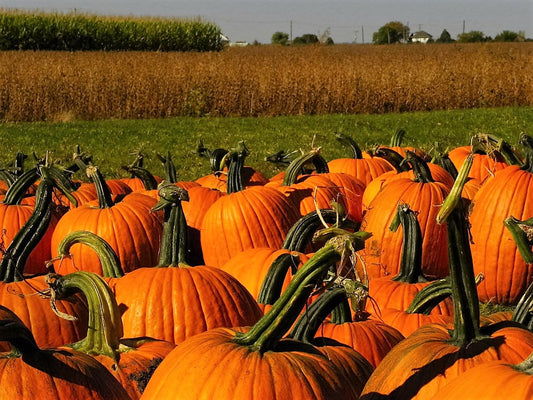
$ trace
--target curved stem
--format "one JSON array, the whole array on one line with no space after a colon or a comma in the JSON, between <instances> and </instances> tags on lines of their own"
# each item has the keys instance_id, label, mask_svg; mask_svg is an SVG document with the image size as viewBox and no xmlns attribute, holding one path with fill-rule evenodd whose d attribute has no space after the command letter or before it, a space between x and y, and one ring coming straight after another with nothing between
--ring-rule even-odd
<instances>
[{"instance_id":1,"label":"curved stem","mask_svg":"<svg viewBox=\"0 0 533 400\"><path fill-rule=\"evenodd\" d=\"M86 169L87 175L95 185L96 190L99 202L99 208L103 209L106 208L110 208L114 206L111 193L107 185L103 176L97 167L90 164Z\"/></svg>"},{"instance_id":2,"label":"curved stem","mask_svg":"<svg viewBox=\"0 0 533 400\"><path fill-rule=\"evenodd\" d=\"M9 342L12 348L11 353L14 355L18 353L24 356L40 351L32 333L16 315L10 310L0 304L0 341L4 341Z\"/></svg>"},{"instance_id":3,"label":"curved stem","mask_svg":"<svg viewBox=\"0 0 533 400\"><path fill-rule=\"evenodd\" d=\"M135 177L141 180L146 191L147 190L153 190L157 189L157 182L152 173L146 169L138 166L129 166L124 168Z\"/></svg>"},{"instance_id":4,"label":"curved stem","mask_svg":"<svg viewBox=\"0 0 533 400\"><path fill-rule=\"evenodd\" d=\"M24 266L31 252L43 237L50 223L52 215L52 195L54 184L51 180L44 178L38 186L36 194L36 202L34 210L29 219L15 236L3 255L0 264L0 277L3 282L11 282L23 280Z\"/></svg>"},{"instance_id":5,"label":"curved stem","mask_svg":"<svg viewBox=\"0 0 533 400\"><path fill-rule=\"evenodd\" d=\"M165 173L165 181L169 183L176 183L177 181L177 173L175 165L172 160L171 155L169 150L166 157L163 156L157 153L157 156L163 164L164 165Z\"/></svg>"},{"instance_id":6,"label":"curved stem","mask_svg":"<svg viewBox=\"0 0 533 400\"><path fill-rule=\"evenodd\" d=\"M296 273L300 260L299 256L288 253L280 255L273 261L264 279L259 292L257 300L258 303L272 305L278 300L281 294L286 276L290 267L292 276Z\"/></svg>"},{"instance_id":7,"label":"curved stem","mask_svg":"<svg viewBox=\"0 0 533 400\"><path fill-rule=\"evenodd\" d=\"M389 148L384 147L380 147L374 152L374 156L383 158L391 164L395 169L398 173L403 172L410 170L410 167L407 163L403 162L404 158L397 152Z\"/></svg>"},{"instance_id":8,"label":"curved stem","mask_svg":"<svg viewBox=\"0 0 533 400\"><path fill-rule=\"evenodd\" d=\"M124 276L124 273L120 264L120 261L116 253L110 245L105 240L91 232L87 231L76 231L70 233L63 238L59 244L57 249L58 255L58 259L69 255L70 248L77 243L83 244L88 246L97 253L101 264L104 277L109 277L116 278Z\"/></svg>"},{"instance_id":9,"label":"curved stem","mask_svg":"<svg viewBox=\"0 0 533 400\"><path fill-rule=\"evenodd\" d=\"M395 232L401 223L403 231L402 253L399 273L391 280L399 282L412 283L425 282L427 281L422 272L422 233L415 213L406 205L398 205L397 214L400 223L391 225L390 229Z\"/></svg>"},{"instance_id":10,"label":"curved stem","mask_svg":"<svg viewBox=\"0 0 533 400\"><path fill-rule=\"evenodd\" d=\"M295 183L304 168L306 164L310 163L314 164L318 172L322 173L329 172L326 170L327 164L324 159L320 154L320 148L315 148L307 153L303 154L292 161L287 168L285 174L282 184L282 186L289 186Z\"/></svg>"},{"instance_id":11,"label":"curved stem","mask_svg":"<svg viewBox=\"0 0 533 400\"><path fill-rule=\"evenodd\" d=\"M7 191L4 198L3 203L7 205L19 205L27 191L40 177L38 168L33 168L27 171L14 181Z\"/></svg>"},{"instance_id":12,"label":"curved stem","mask_svg":"<svg viewBox=\"0 0 533 400\"><path fill-rule=\"evenodd\" d=\"M418 156L413 152L407 150L404 162L410 163L413 169L414 175L414 182L421 182L425 183L434 182L431 172L426 162L422 158Z\"/></svg>"},{"instance_id":13,"label":"curved stem","mask_svg":"<svg viewBox=\"0 0 533 400\"><path fill-rule=\"evenodd\" d=\"M88 305L89 316L87 337L79 341L68 346L87 354L106 355L116 360L120 344L120 339L123 334L123 328L119 309L114 296L111 290L102 277L94 273L83 271L79 271L64 276L54 275L48 277L48 283L58 299L64 299L75 293L80 291L85 295Z\"/></svg>"},{"instance_id":14,"label":"curved stem","mask_svg":"<svg viewBox=\"0 0 533 400\"><path fill-rule=\"evenodd\" d=\"M162 240L160 250L159 267L176 267L180 265L188 265L186 260L187 232L187 225L181 202L189 200L188 194L186 190L171 184L166 184L159 189L160 201L151 209L154 211L164 209L164 222Z\"/></svg>"},{"instance_id":15,"label":"curved stem","mask_svg":"<svg viewBox=\"0 0 533 400\"><path fill-rule=\"evenodd\" d=\"M244 168L245 159L249 154L249 152L245 145L243 141L241 141L236 149L231 150L228 154L228 158L229 164L228 168L227 185L227 193L229 194L237 192L244 190L243 174Z\"/></svg>"},{"instance_id":16,"label":"curved stem","mask_svg":"<svg viewBox=\"0 0 533 400\"><path fill-rule=\"evenodd\" d=\"M406 133L404 129L398 129L391 138L389 146L392 147L401 147L403 139Z\"/></svg>"},{"instance_id":17,"label":"curved stem","mask_svg":"<svg viewBox=\"0 0 533 400\"><path fill-rule=\"evenodd\" d=\"M519 220L512 216L510 216L504 220L504 226L508 229L512 236L523 259L526 264L533 264L533 253L531 247L533 244L533 217L526 220Z\"/></svg>"},{"instance_id":18,"label":"curved stem","mask_svg":"<svg viewBox=\"0 0 533 400\"><path fill-rule=\"evenodd\" d=\"M354 139L341 133L336 133L335 136L338 141L347 146L352 150L354 160L355 159L361 159L363 158L361 149L360 148L357 144Z\"/></svg>"}]
</instances>

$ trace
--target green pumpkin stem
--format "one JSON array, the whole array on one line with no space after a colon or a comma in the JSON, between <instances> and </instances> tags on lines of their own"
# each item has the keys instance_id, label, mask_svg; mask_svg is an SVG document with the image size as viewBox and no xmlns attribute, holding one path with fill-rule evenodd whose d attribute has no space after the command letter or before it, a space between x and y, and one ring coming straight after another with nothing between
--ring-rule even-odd
<instances>
[{"instance_id":1,"label":"green pumpkin stem","mask_svg":"<svg viewBox=\"0 0 533 400\"><path fill-rule=\"evenodd\" d=\"M105 355L116 360L119 352L120 340L123 334L123 330L120 311L112 291L103 278L94 273L85 271L79 271L63 276L53 274L47 277L49 285L57 299L64 299L73 294L81 291L85 296L87 300L89 315L87 337L69 346L76 350L92 355Z\"/></svg>"},{"instance_id":2,"label":"green pumpkin stem","mask_svg":"<svg viewBox=\"0 0 533 400\"><path fill-rule=\"evenodd\" d=\"M504 220L504 226L508 229L512 236L523 259L526 264L533 264L533 253L531 247L533 244L532 236L533 230L533 217L526 220L519 220L512 216L510 216Z\"/></svg>"},{"instance_id":3,"label":"green pumpkin stem","mask_svg":"<svg viewBox=\"0 0 533 400\"><path fill-rule=\"evenodd\" d=\"M474 153L469 153L462 165L451 189L449 193L445 199L437 215L437 223L442 224L447 218L450 213L455 209L462 198L462 193L465 185L468 180L468 175L470 171L473 164L474 157Z\"/></svg>"},{"instance_id":4,"label":"green pumpkin stem","mask_svg":"<svg viewBox=\"0 0 533 400\"><path fill-rule=\"evenodd\" d=\"M511 320L519 323L525 326L528 330L533 331L533 314L531 310L533 309L533 283L528 286L528 287L518 302L513 312Z\"/></svg>"},{"instance_id":5,"label":"green pumpkin stem","mask_svg":"<svg viewBox=\"0 0 533 400\"><path fill-rule=\"evenodd\" d=\"M257 301L259 304L272 305L280 298L287 272L291 269L292 276L296 273L300 260L299 256L294 254L286 253L280 255L272 262L262 283L258 296Z\"/></svg>"},{"instance_id":6,"label":"green pumpkin stem","mask_svg":"<svg viewBox=\"0 0 533 400\"><path fill-rule=\"evenodd\" d=\"M452 210L447 218L448 246L448 251L453 304L454 310L454 326L451 341L460 346L464 346L483 337L480 331L480 321L479 300L476 285L476 277L474 276L472 256L470 248L468 225L463 203L459 202L458 206Z\"/></svg>"},{"instance_id":7,"label":"green pumpkin stem","mask_svg":"<svg viewBox=\"0 0 533 400\"><path fill-rule=\"evenodd\" d=\"M412 167L414 175L414 182L420 182L425 183L434 182L431 172L427 164L421 157L417 156L414 152L407 150L405 158L403 162L408 162Z\"/></svg>"},{"instance_id":8,"label":"green pumpkin stem","mask_svg":"<svg viewBox=\"0 0 533 400\"><path fill-rule=\"evenodd\" d=\"M36 194L36 202L34 210L31 216L15 236L10 244L5 251L0 262L0 279L4 282L10 282L19 281L24 278L24 266L31 252L43 237L50 223L52 215L52 194L54 186L54 182L47 178L43 178L38 186Z\"/></svg>"},{"instance_id":9,"label":"green pumpkin stem","mask_svg":"<svg viewBox=\"0 0 533 400\"><path fill-rule=\"evenodd\" d=\"M186 259L187 247L187 225L184 213L182 208L181 201L188 201L189 199L187 191L180 187L170 184L164 184L160 186L159 192L160 200L152 209L152 211L164 209L164 222L158 267L175 267L189 265Z\"/></svg>"},{"instance_id":10,"label":"green pumpkin stem","mask_svg":"<svg viewBox=\"0 0 533 400\"><path fill-rule=\"evenodd\" d=\"M348 136L341 133L335 133L335 137L337 141L348 147L349 147L352 152L353 156L351 156L355 159L362 159L363 157L362 152L360 148L357 144L354 139Z\"/></svg>"},{"instance_id":11,"label":"green pumpkin stem","mask_svg":"<svg viewBox=\"0 0 533 400\"><path fill-rule=\"evenodd\" d=\"M89 165L86 169L86 173L87 175L95 185L96 190L99 203L99 208L104 209L113 207L115 203L114 202L111 193L103 176L100 171L97 167L93 165Z\"/></svg>"},{"instance_id":12,"label":"green pumpkin stem","mask_svg":"<svg viewBox=\"0 0 533 400\"><path fill-rule=\"evenodd\" d=\"M158 153L156 153L157 156L162 163L163 163L165 172L165 181L169 183L176 183L177 181L177 172L176 167L172 160L171 155L169 150L166 157L163 156Z\"/></svg>"},{"instance_id":13,"label":"green pumpkin stem","mask_svg":"<svg viewBox=\"0 0 533 400\"><path fill-rule=\"evenodd\" d=\"M263 352L273 349L279 341L293 324L316 286L320 284L328 274L329 269L336 264L347 250L358 251L364 248L364 238L368 237L359 232L352 234L348 233L342 236L336 236L320 249L296 272L287 288L266 314L253 326L249 332L242 334L237 333L234 339L236 343L249 347L253 350Z\"/></svg>"},{"instance_id":14,"label":"green pumpkin stem","mask_svg":"<svg viewBox=\"0 0 533 400\"><path fill-rule=\"evenodd\" d=\"M329 168L325 160L320 153L320 148L313 148L308 152L301 155L292 161L286 169L283 181L281 186L289 186L297 182L298 177L300 176L305 169L306 165L311 163L314 165L316 173L325 173L329 172Z\"/></svg>"},{"instance_id":15,"label":"green pumpkin stem","mask_svg":"<svg viewBox=\"0 0 533 400\"><path fill-rule=\"evenodd\" d=\"M330 224L334 224L342 228L351 229L355 230L357 228L354 222L340 215L335 211L331 209L322 209L319 211L313 211L302 217L292 226L286 236L281 249L286 249L291 251L304 252L312 240L314 234L319 228L323 228L323 222Z\"/></svg>"},{"instance_id":16,"label":"green pumpkin stem","mask_svg":"<svg viewBox=\"0 0 533 400\"><path fill-rule=\"evenodd\" d=\"M458 175L458 172L456 167L449 157L448 153L443 153L445 154L440 154L437 156L433 158L431 162L442 167L444 169L451 175L454 180L456 180Z\"/></svg>"},{"instance_id":17,"label":"green pumpkin stem","mask_svg":"<svg viewBox=\"0 0 533 400\"><path fill-rule=\"evenodd\" d=\"M401 147L403 139L404 139L406 132L405 130L400 128L396 130L396 131L391 138L389 145L389 147Z\"/></svg>"},{"instance_id":18,"label":"green pumpkin stem","mask_svg":"<svg viewBox=\"0 0 533 400\"><path fill-rule=\"evenodd\" d=\"M16 205L20 204L28 190L40 177L38 168L33 168L25 172L11 184L5 195L5 196L2 202L7 205Z\"/></svg>"},{"instance_id":19,"label":"green pumpkin stem","mask_svg":"<svg viewBox=\"0 0 533 400\"><path fill-rule=\"evenodd\" d=\"M352 322L350 306L349 307L346 291L343 287L333 287L323 293L309 306L305 310L295 323L293 328L288 336L294 339L308 343L311 343L322 324L328 315L332 313L338 315L334 323L339 324L347 322ZM340 322L340 316L343 322Z\"/></svg>"},{"instance_id":20,"label":"green pumpkin stem","mask_svg":"<svg viewBox=\"0 0 533 400\"><path fill-rule=\"evenodd\" d=\"M153 190L157 189L158 184L153 174L145 168L138 166L123 166L122 168L131 173L133 177L140 179L146 191L147 190Z\"/></svg>"},{"instance_id":21,"label":"green pumpkin stem","mask_svg":"<svg viewBox=\"0 0 533 400\"><path fill-rule=\"evenodd\" d=\"M407 163L403 162L404 158L397 152L389 148L383 147L378 147L374 152L374 156L378 157L383 158L393 166L398 173L403 172L410 170L410 166Z\"/></svg>"},{"instance_id":22,"label":"green pumpkin stem","mask_svg":"<svg viewBox=\"0 0 533 400\"><path fill-rule=\"evenodd\" d=\"M232 149L227 155L227 159L229 163L228 167L227 184L227 193L229 194L237 192L244 190L243 174L245 161L246 157L250 154L244 143L244 141L240 141L236 149Z\"/></svg>"},{"instance_id":23,"label":"green pumpkin stem","mask_svg":"<svg viewBox=\"0 0 533 400\"><path fill-rule=\"evenodd\" d=\"M57 250L58 255L55 259L60 259L69 255L70 248L77 243L89 246L98 256L101 264L104 277L113 278L118 278L124 276L124 273L120 264L120 261L116 253L110 245L105 240L93 233L88 231L76 231L70 233L63 238L59 244Z\"/></svg>"},{"instance_id":24,"label":"green pumpkin stem","mask_svg":"<svg viewBox=\"0 0 533 400\"><path fill-rule=\"evenodd\" d=\"M524 361L520 363L513 366L513 368L517 371L528 375L533 376L533 351Z\"/></svg>"},{"instance_id":25,"label":"green pumpkin stem","mask_svg":"<svg viewBox=\"0 0 533 400\"><path fill-rule=\"evenodd\" d=\"M402 225L403 232L402 253L399 273L392 279L393 281L409 283L428 282L422 272L422 233L415 213L405 204L399 204L396 215L399 221L398 224L391 224L390 229L396 233L399 225Z\"/></svg>"}]
</instances>

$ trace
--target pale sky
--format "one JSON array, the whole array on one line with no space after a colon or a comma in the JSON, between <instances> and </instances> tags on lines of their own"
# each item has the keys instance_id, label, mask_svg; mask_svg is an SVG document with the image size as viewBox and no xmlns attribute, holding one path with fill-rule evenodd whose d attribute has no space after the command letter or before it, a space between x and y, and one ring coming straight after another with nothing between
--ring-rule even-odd
<instances>
[{"instance_id":1,"label":"pale sky","mask_svg":"<svg viewBox=\"0 0 533 400\"><path fill-rule=\"evenodd\" d=\"M201 17L218 25L230 40L269 43L273 33L277 31L291 33L291 20L293 38L307 33L321 34L329 28L331 36L336 43L348 42L371 43L373 33L389 21L399 21L409 26L411 31L423 30L438 38L445 28L455 39L460 32L476 30L493 37L504 30L525 31L527 38L533 38L533 0L510 0L506 1L486 0L463 1L459 0L288 0L190 0L186 1L178 0L0 0L0 8L16 8L20 9L67 12L75 11L106 15L164 16L173 17Z\"/></svg>"}]
</instances>

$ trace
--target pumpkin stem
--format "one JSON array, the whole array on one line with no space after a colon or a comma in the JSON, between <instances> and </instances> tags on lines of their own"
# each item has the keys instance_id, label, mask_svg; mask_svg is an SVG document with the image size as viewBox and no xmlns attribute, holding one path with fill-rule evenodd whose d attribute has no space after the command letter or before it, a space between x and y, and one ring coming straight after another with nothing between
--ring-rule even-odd
<instances>
[{"instance_id":1,"label":"pumpkin stem","mask_svg":"<svg viewBox=\"0 0 533 400\"><path fill-rule=\"evenodd\" d=\"M521 297L514 311L513 312L511 320L519 323L525 326L528 330L533 331L533 315L532 311L533 307L533 283L528 286L528 287L524 293Z\"/></svg>"},{"instance_id":2,"label":"pumpkin stem","mask_svg":"<svg viewBox=\"0 0 533 400\"><path fill-rule=\"evenodd\" d=\"M295 254L285 253L277 257L272 263L263 281L258 295L257 302L261 304L272 305L278 300L281 295L285 278L290 267L292 276L296 273L300 260L299 256Z\"/></svg>"},{"instance_id":3,"label":"pumpkin stem","mask_svg":"<svg viewBox=\"0 0 533 400\"><path fill-rule=\"evenodd\" d=\"M47 277L48 284L55 294L57 299L65 299L73 294L81 291L86 297L88 306L89 316L87 337L75 343L68 345L76 350L92 355L105 355L116 360L118 353L123 330L119 309L112 291L103 278L94 273L85 271L79 271L63 276L51 274Z\"/></svg>"},{"instance_id":4,"label":"pumpkin stem","mask_svg":"<svg viewBox=\"0 0 533 400\"><path fill-rule=\"evenodd\" d=\"M414 152L407 150L405 158L403 162L405 163L408 162L412 167L414 175L414 182L418 182L425 183L434 182L431 172L427 164L421 157L417 156Z\"/></svg>"},{"instance_id":5,"label":"pumpkin stem","mask_svg":"<svg viewBox=\"0 0 533 400\"><path fill-rule=\"evenodd\" d=\"M36 352L40 351L32 333L16 315L10 310L4 306L0 305L0 312L1 316L0 321L0 341L5 341L9 343L12 349L11 356L30 355Z\"/></svg>"},{"instance_id":6,"label":"pumpkin stem","mask_svg":"<svg viewBox=\"0 0 533 400\"><path fill-rule=\"evenodd\" d=\"M533 351L524 361L519 364L513 366L514 369L519 372L529 375L533 375Z\"/></svg>"},{"instance_id":7,"label":"pumpkin stem","mask_svg":"<svg viewBox=\"0 0 533 400\"><path fill-rule=\"evenodd\" d=\"M437 223L442 224L446 220L448 216L461 200L464 186L468 180L468 175L470 171L473 164L474 157L474 153L471 152L466 158L461 167L459 172L456 177L451 189L449 193L445 199L437 215Z\"/></svg>"},{"instance_id":8,"label":"pumpkin stem","mask_svg":"<svg viewBox=\"0 0 533 400\"><path fill-rule=\"evenodd\" d=\"M319 228L323 228L323 222L330 224L334 224L342 228L351 229L356 229L356 224L343 216L339 216L335 210L327 209L322 209L318 211L313 211L302 217L292 226L286 236L281 249L286 249L291 251L304 252L309 243L311 242L314 234Z\"/></svg>"},{"instance_id":9,"label":"pumpkin stem","mask_svg":"<svg viewBox=\"0 0 533 400\"><path fill-rule=\"evenodd\" d=\"M524 147L525 157L525 161L521 168L523 170L533 173L533 138L523 133L520 137L519 143L523 145Z\"/></svg>"},{"instance_id":10,"label":"pumpkin stem","mask_svg":"<svg viewBox=\"0 0 533 400\"><path fill-rule=\"evenodd\" d=\"M526 264L533 264L533 253L531 247L533 244L533 217L526 220L519 220L513 216L510 216L504 220L504 225L510 232L515 242L520 253Z\"/></svg>"},{"instance_id":11,"label":"pumpkin stem","mask_svg":"<svg viewBox=\"0 0 533 400\"><path fill-rule=\"evenodd\" d=\"M181 201L189 201L188 193L185 189L171 184L160 184L159 189L160 201L151 209L154 211L164 209L164 219L163 232L160 250L160 254L158 267L171 267L184 266L188 265L186 260L187 232L187 225L184 213L182 208Z\"/></svg>"},{"instance_id":12,"label":"pumpkin stem","mask_svg":"<svg viewBox=\"0 0 533 400\"><path fill-rule=\"evenodd\" d=\"M165 181L169 183L176 183L177 181L177 172L176 167L171 157L170 151L168 151L166 157L163 156L158 153L156 153L156 155L163 164L164 165L165 173Z\"/></svg>"},{"instance_id":13,"label":"pumpkin stem","mask_svg":"<svg viewBox=\"0 0 533 400\"><path fill-rule=\"evenodd\" d=\"M405 130L400 128L400 129L395 130L397 131L392 135L390 142L389 147L401 147L402 142L404 137L405 137L406 132Z\"/></svg>"},{"instance_id":14,"label":"pumpkin stem","mask_svg":"<svg viewBox=\"0 0 533 400\"><path fill-rule=\"evenodd\" d=\"M16 205L20 204L26 193L29 188L40 178L39 171L37 167L25 172L19 177L14 181L8 189L2 202L3 204L10 205Z\"/></svg>"},{"instance_id":15,"label":"pumpkin stem","mask_svg":"<svg viewBox=\"0 0 533 400\"><path fill-rule=\"evenodd\" d=\"M453 209L447 219L448 244L448 249L452 295L454 310L454 327L451 339L452 343L462 346L466 345L483 337L480 331L480 319L479 302L476 284L476 279L474 275L472 257L469 240L468 223L466 217L463 203L459 202L458 206Z\"/></svg>"},{"instance_id":16,"label":"pumpkin stem","mask_svg":"<svg viewBox=\"0 0 533 400\"><path fill-rule=\"evenodd\" d=\"M19 281L23 279L24 266L31 252L43 237L49 225L52 215L52 195L54 183L51 179L44 177L38 187L36 194L36 203L32 215L15 236L10 244L4 253L0 262L0 279L4 282L10 282Z\"/></svg>"},{"instance_id":17,"label":"pumpkin stem","mask_svg":"<svg viewBox=\"0 0 533 400\"><path fill-rule=\"evenodd\" d=\"M297 181L299 175L306 169L306 165L310 163L314 164L315 172L318 173L325 173L329 172L329 168L325 159L321 156L320 152L321 148L313 148L308 152L301 155L292 161L287 168L283 179L282 186L289 186L293 184Z\"/></svg>"},{"instance_id":18,"label":"pumpkin stem","mask_svg":"<svg viewBox=\"0 0 533 400\"><path fill-rule=\"evenodd\" d=\"M453 163L449 157L448 153L441 153L434 157L431 162L435 164L440 166L448 172L452 177L455 181L457 179L458 173L456 166Z\"/></svg>"},{"instance_id":19,"label":"pumpkin stem","mask_svg":"<svg viewBox=\"0 0 533 400\"><path fill-rule=\"evenodd\" d=\"M72 246L77 243L83 244L88 246L95 251L99 258L101 264L104 277L115 278L124 276L124 273L120 264L120 261L115 251L105 240L91 232L87 231L76 231L70 233L63 238L59 244L57 250L58 254L57 258L60 259L69 255L69 251Z\"/></svg>"},{"instance_id":20,"label":"pumpkin stem","mask_svg":"<svg viewBox=\"0 0 533 400\"><path fill-rule=\"evenodd\" d=\"M341 133L336 132L335 135L336 140L340 142L342 144L349 147L352 151L354 160L355 159L362 159L363 157L362 152L360 148L357 144L354 139L348 136Z\"/></svg>"},{"instance_id":21,"label":"pumpkin stem","mask_svg":"<svg viewBox=\"0 0 533 400\"><path fill-rule=\"evenodd\" d=\"M87 175L95 185L96 190L99 203L99 208L104 209L113 207L115 203L114 202L110 191L107 185L103 176L100 171L96 166L92 165L88 165L86 168L86 173Z\"/></svg>"},{"instance_id":22,"label":"pumpkin stem","mask_svg":"<svg viewBox=\"0 0 533 400\"><path fill-rule=\"evenodd\" d=\"M391 164L398 173L403 172L410 170L410 165L402 161L405 159L397 152L389 148L383 147L379 147L374 151L374 156L376 156L384 159Z\"/></svg>"},{"instance_id":23,"label":"pumpkin stem","mask_svg":"<svg viewBox=\"0 0 533 400\"><path fill-rule=\"evenodd\" d=\"M396 232L400 224L403 229L402 253L399 273L392 279L393 281L409 283L428 282L422 272L422 233L415 213L411 210L407 204L399 204L396 215L390 227L391 231Z\"/></svg>"},{"instance_id":24,"label":"pumpkin stem","mask_svg":"<svg viewBox=\"0 0 533 400\"><path fill-rule=\"evenodd\" d=\"M227 186L227 193L229 194L237 192L244 190L243 175L245 160L249 153L249 152L245 145L244 141L239 141L237 148L231 150L227 155L227 159L229 163L228 167Z\"/></svg>"},{"instance_id":25,"label":"pumpkin stem","mask_svg":"<svg viewBox=\"0 0 533 400\"><path fill-rule=\"evenodd\" d=\"M349 307L346 291L343 287L333 287L323 293L309 306L305 310L295 323L293 328L288 336L296 340L302 341L307 343L311 343L323 322L329 314L333 313L337 317L334 323L339 324L348 322L352 322L350 306Z\"/></svg>"},{"instance_id":26,"label":"pumpkin stem","mask_svg":"<svg viewBox=\"0 0 533 400\"><path fill-rule=\"evenodd\" d=\"M137 178L141 180L146 191L147 190L153 190L157 189L157 182L155 178L151 172L144 168L139 166L123 166L121 167L133 175L132 176Z\"/></svg>"},{"instance_id":27,"label":"pumpkin stem","mask_svg":"<svg viewBox=\"0 0 533 400\"><path fill-rule=\"evenodd\" d=\"M474 153L485 154L489 155L493 159L497 161L504 161L509 165L516 165L521 166L523 163L510 144L502 139L490 134L478 134L472 137L472 147Z\"/></svg>"},{"instance_id":28,"label":"pumpkin stem","mask_svg":"<svg viewBox=\"0 0 533 400\"><path fill-rule=\"evenodd\" d=\"M273 348L293 324L314 288L324 280L331 266L341 259L342 255L350 245L353 252L364 248L364 241L359 233L353 234L348 234L344 237L337 236L320 249L296 272L287 288L266 314L253 326L249 332L242 334L236 334L234 341L242 345L248 346L257 351L264 352ZM358 241L353 238L357 237Z\"/></svg>"}]
</instances>

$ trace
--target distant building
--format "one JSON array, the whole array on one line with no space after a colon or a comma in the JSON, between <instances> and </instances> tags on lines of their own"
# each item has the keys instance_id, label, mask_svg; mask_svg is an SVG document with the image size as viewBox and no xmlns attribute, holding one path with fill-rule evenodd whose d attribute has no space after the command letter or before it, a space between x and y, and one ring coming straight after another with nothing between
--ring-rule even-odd
<instances>
[{"instance_id":1,"label":"distant building","mask_svg":"<svg viewBox=\"0 0 533 400\"><path fill-rule=\"evenodd\" d=\"M249 45L249 43L245 41L237 41L235 42L230 42L229 46L230 45L232 47L245 47Z\"/></svg>"},{"instance_id":2,"label":"distant building","mask_svg":"<svg viewBox=\"0 0 533 400\"><path fill-rule=\"evenodd\" d=\"M416 43L427 43L427 42L432 40L432 35L424 31L418 31L412 34L411 34L409 38L411 42Z\"/></svg>"},{"instance_id":3,"label":"distant building","mask_svg":"<svg viewBox=\"0 0 533 400\"><path fill-rule=\"evenodd\" d=\"M220 35L220 39L221 43L223 46L228 45L229 45L230 41L225 35L221 34Z\"/></svg>"}]
</instances>

